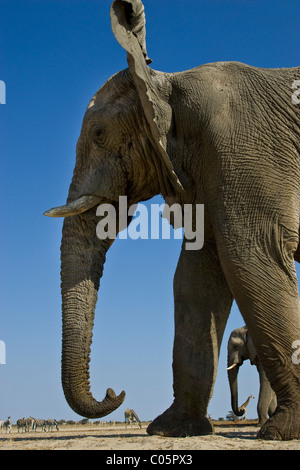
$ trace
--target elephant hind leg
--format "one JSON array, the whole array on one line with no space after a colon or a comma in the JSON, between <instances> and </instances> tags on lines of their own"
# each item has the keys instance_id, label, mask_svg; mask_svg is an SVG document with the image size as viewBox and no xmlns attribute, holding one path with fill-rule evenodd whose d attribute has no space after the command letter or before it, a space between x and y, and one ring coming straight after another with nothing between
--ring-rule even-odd
<instances>
[{"instance_id":1,"label":"elephant hind leg","mask_svg":"<svg viewBox=\"0 0 300 470\"><path fill-rule=\"evenodd\" d=\"M295 270L291 265L286 264L287 257L283 250L282 256L279 249L275 252L267 249L251 249L235 244L235 250L222 251L221 257L226 277L245 321L264 370L271 385L277 396L278 405L274 414L261 428L258 437L269 440L288 440L300 438L300 365L293 362L293 344L300 339L300 305L297 280ZM269 244L272 248L276 240ZM248 253L247 260L244 253Z\"/></svg>"},{"instance_id":2,"label":"elephant hind leg","mask_svg":"<svg viewBox=\"0 0 300 470\"><path fill-rule=\"evenodd\" d=\"M211 434L213 429L211 424L206 417L207 409L212 393L217 371L219 351L224 331L232 303L232 296L220 265L216 247L212 245L205 244L201 250L197 251L186 250L183 245L174 280L175 320L175 336L173 353L174 399L172 406L149 425L147 433L176 437Z\"/></svg>"}]
</instances>

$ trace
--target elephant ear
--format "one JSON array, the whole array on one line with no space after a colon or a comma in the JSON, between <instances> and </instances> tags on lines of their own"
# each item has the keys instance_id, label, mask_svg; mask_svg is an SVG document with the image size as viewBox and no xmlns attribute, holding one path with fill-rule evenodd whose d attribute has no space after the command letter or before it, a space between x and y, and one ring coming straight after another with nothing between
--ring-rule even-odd
<instances>
[{"instance_id":1,"label":"elephant ear","mask_svg":"<svg viewBox=\"0 0 300 470\"><path fill-rule=\"evenodd\" d=\"M172 116L172 110L168 103L160 98L158 91L158 84L155 79L155 73L146 65L152 62L148 56L146 48L146 35L144 6L140 0L114 0L110 10L112 30L117 40L120 44L127 52L127 60L130 72L142 104L143 109L150 129L157 160L155 163L160 180L162 193L165 198L168 195L175 194L183 189L182 185L174 171L173 166L166 150L167 143L165 137L167 129L160 131L160 126L164 125L160 116L163 115L166 121L171 122Z\"/></svg>"},{"instance_id":2,"label":"elephant ear","mask_svg":"<svg viewBox=\"0 0 300 470\"><path fill-rule=\"evenodd\" d=\"M248 332L247 331L246 340L246 344L249 356L250 361L252 365L257 363L257 353L255 347L251 338Z\"/></svg>"}]
</instances>

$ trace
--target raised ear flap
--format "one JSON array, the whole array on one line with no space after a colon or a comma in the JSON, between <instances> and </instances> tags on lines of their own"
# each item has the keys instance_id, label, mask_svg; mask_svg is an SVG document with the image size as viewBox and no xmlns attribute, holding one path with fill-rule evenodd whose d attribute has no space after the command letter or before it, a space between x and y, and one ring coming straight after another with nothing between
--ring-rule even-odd
<instances>
[{"instance_id":1,"label":"raised ear flap","mask_svg":"<svg viewBox=\"0 0 300 470\"><path fill-rule=\"evenodd\" d=\"M171 195L183 190L183 188L174 170L166 149L167 142L164 133L160 132L159 123L162 113L171 124L172 110L167 102L161 99L159 95L156 82L154 78L154 72L146 65L152 63L147 54L145 37L146 35L144 6L140 0L114 0L111 6L111 18L112 30L117 40L120 44L127 52L127 60L129 68L141 101L145 115L151 131L153 144L155 148L158 161L155 162L160 180L161 190L164 197Z\"/></svg>"}]
</instances>

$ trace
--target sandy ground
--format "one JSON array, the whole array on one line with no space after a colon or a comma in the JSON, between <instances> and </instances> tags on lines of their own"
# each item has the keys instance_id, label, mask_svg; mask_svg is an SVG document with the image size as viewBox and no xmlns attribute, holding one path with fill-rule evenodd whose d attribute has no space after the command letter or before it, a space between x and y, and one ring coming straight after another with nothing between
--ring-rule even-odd
<instances>
[{"instance_id":1,"label":"sandy ground","mask_svg":"<svg viewBox=\"0 0 300 470\"><path fill-rule=\"evenodd\" d=\"M116 456L118 451L133 451L152 450L159 451L220 450L300 450L300 440L286 442L257 440L256 435L259 428L255 425L231 425L227 424L215 425L215 435L199 437L177 438L169 438L157 436L149 436L146 432L146 424L140 429L135 425L126 429L124 425L106 426L87 425L83 426L60 426L60 431L46 432L40 432L18 433L14 426L10 435L3 432L0 436L0 450L97 450L116 451Z\"/></svg>"}]
</instances>

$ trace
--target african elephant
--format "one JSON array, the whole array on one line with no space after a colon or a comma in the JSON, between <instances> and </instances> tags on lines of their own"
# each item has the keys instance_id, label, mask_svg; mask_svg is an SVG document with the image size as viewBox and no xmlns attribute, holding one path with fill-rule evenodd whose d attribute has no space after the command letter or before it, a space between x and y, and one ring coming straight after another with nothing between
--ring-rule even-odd
<instances>
[{"instance_id":1,"label":"african elephant","mask_svg":"<svg viewBox=\"0 0 300 470\"><path fill-rule=\"evenodd\" d=\"M127 196L127 207L161 193L168 204L193 205L194 209L203 203L205 212L204 244L201 250L189 249L185 236L174 279L175 333L173 352L173 378L174 400L171 406L148 426L147 433L168 436L202 435L213 433L213 427L206 415L216 376L220 345L234 297L247 325L264 370L278 398L279 405L275 413L260 430L259 438L287 440L300 437L300 367L291 360L293 346L300 337L300 305L294 260L300 261L299 233L300 205L300 107L291 100L293 83L300 78L300 67L285 69L262 69L235 62L210 63L185 72L165 73L151 69L146 47L144 6L140 0L114 0L110 9L113 34L127 53L128 68L113 75L92 98L86 111L76 149L76 163L66 205L48 210L45 215L64 218L61 248L61 279L63 316L62 383L66 399L74 412L89 418L103 417L116 409L124 401L124 390L118 396L109 388L103 401L97 401L91 394L89 380L89 361L95 305L106 254L116 236L96 237L98 205L105 203L112 205L118 214L120 196ZM125 220L120 221L116 232L131 222L130 210ZM194 212L193 221L196 227L197 220Z\"/></svg>"},{"instance_id":2,"label":"african elephant","mask_svg":"<svg viewBox=\"0 0 300 470\"><path fill-rule=\"evenodd\" d=\"M228 379L230 385L232 410L236 416L242 416L245 411L238 406L238 391L237 380L239 368L243 363L244 361L249 359L252 365L256 365L259 376L260 388L257 409L260 425L264 424L268 419L268 415L272 416L276 408L277 404L276 396L270 385L256 352L253 342L248 332L248 329L246 326L238 328L232 331L228 341L227 350L228 348Z\"/></svg>"}]
</instances>

